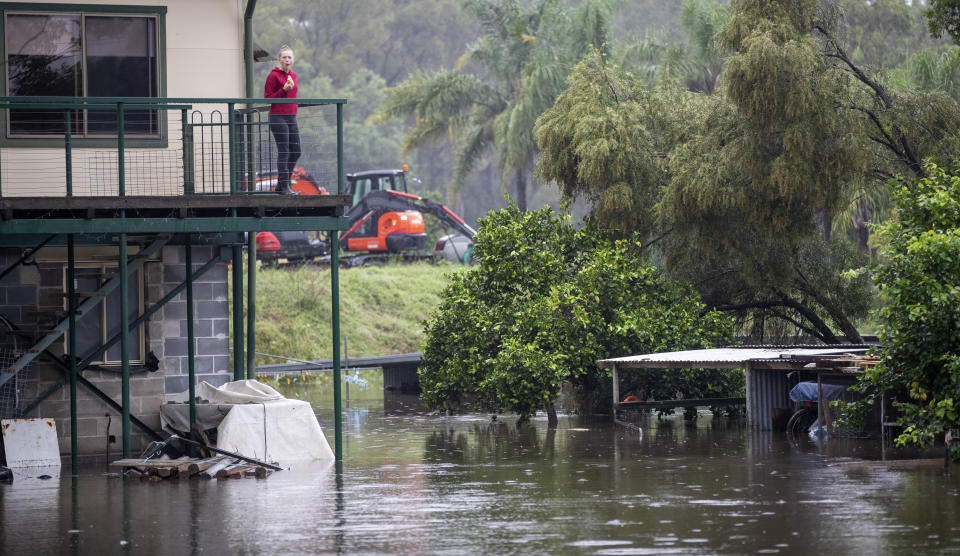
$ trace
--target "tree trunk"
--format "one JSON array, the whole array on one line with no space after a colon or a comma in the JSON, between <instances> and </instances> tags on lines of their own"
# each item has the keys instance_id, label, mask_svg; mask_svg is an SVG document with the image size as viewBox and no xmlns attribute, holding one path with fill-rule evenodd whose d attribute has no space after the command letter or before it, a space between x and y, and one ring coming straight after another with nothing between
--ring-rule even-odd
<instances>
[{"instance_id":1,"label":"tree trunk","mask_svg":"<svg viewBox=\"0 0 960 556\"><path fill-rule=\"evenodd\" d=\"M524 211L527 211L526 182L526 176L523 169L519 169L515 172L517 177L516 184L516 196L515 200L518 208Z\"/></svg>"},{"instance_id":2,"label":"tree trunk","mask_svg":"<svg viewBox=\"0 0 960 556\"><path fill-rule=\"evenodd\" d=\"M546 405L546 411L548 419L548 428L556 428L558 425L558 418L555 406L553 402Z\"/></svg>"}]
</instances>

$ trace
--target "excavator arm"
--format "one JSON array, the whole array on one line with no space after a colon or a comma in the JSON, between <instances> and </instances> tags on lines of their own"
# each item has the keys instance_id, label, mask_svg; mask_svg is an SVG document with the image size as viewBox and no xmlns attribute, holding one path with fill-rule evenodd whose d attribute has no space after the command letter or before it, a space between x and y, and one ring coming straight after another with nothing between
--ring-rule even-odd
<instances>
[{"instance_id":1,"label":"excavator arm","mask_svg":"<svg viewBox=\"0 0 960 556\"><path fill-rule=\"evenodd\" d=\"M376 211L418 211L422 213L429 213L467 237L472 239L477 232L452 211L443 205L416 195L392 190L372 191L365 196L345 214L351 224L351 228L341 237L341 242L346 238Z\"/></svg>"}]
</instances>

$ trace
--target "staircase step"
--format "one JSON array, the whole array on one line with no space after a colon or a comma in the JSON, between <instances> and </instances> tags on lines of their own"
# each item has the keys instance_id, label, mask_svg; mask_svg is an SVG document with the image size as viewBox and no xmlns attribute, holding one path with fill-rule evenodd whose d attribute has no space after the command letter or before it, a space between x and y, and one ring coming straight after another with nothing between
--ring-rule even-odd
<instances>
[{"instance_id":1,"label":"staircase step","mask_svg":"<svg viewBox=\"0 0 960 556\"><path fill-rule=\"evenodd\" d=\"M45 336L52 333L62 333L56 330L50 329L40 330L42 329L18 329L16 330L8 330L9 333L21 336Z\"/></svg>"}]
</instances>

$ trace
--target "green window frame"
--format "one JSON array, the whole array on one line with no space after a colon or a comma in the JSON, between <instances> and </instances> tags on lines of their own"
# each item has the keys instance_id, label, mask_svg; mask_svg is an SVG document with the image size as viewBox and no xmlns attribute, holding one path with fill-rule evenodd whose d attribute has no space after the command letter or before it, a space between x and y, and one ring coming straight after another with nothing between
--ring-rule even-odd
<instances>
[{"instance_id":1,"label":"green window frame","mask_svg":"<svg viewBox=\"0 0 960 556\"><path fill-rule=\"evenodd\" d=\"M88 51L88 22L104 22L112 19L133 18L153 22L152 28L155 33L154 44L143 43L155 53L155 67L151 68L147 80L155 79L149 86L153 98L166 98L166 6L139 6L42 3L0 2L0 59L3 65L2 96L11 96L11 68L7 40L11 17L25 16L20 21L26 21L32 16L60 17L64 20L73 19L79 22L78 35L79 43L72 52L77 60L78 76L75 85L80 97L89 96L90 88L97 89L94 96L124 96L103 94L103 87L89 83L93 54ZM71 130L71 139L75 147L109 148L117 145L115 114L109 111L93 110L77 110ZM130 112L124 134L127 147L152 147L165 148L167 144L167 115L165 109ZM11 129L12 123L9 110L0 110L0 147L63 147L64 134L55 132L19 133ZM145 132L136 133L129 124L139 120Z\"/></svg>"}]
</instances>

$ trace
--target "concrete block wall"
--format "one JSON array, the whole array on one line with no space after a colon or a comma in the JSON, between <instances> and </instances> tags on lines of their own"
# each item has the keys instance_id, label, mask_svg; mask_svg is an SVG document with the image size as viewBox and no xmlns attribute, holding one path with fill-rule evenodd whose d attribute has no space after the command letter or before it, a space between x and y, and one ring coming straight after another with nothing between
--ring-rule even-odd
<instances>
[{"instance_id":1,"label":"concrete block wall","mask_svg":"<svg viewBox=\"0 0 960 556\"><path fill-rule=\"evenodd\" d=\"M229 271L226 263L219 263L193 283L195 352L195 371L197 383L205 381L217 386L232 380L229 327L230 304L229 299ZM189 373L186 292L184 291L164 306L160 316L150 323L150 348L160 360L165 379L165 401L189 389L188 377ZM151 269L146 281L154 291L148 291L148 297L158 299L183 283L186 277L185 250L181 247L164 247L161 256L163 264ZM194 272L205 264L216 254L218 248L214 246L194 246L192 252Z\"/></svg>"},{"instance_id":2,"label":"concrete block wall","mask_svg":"<svg viewBox=\"0 0 960 556\"><path fill-rule=\"evenodd\" d=\"M185 293L181 293L152 317L145 327L146 349L159 359L159 369L154 372L137 369L131 375L130 388L131 414L157 432L160 427L159 408L169 397L187 389L187 337ZM227 264L219 263L194 283L196 352L196 369L198 380L220 385L232 379L228 325L229 313ZM50 313L63 310L63 267L61 263L39 262L35 265L21 266L0 281L0 313L24 329L49 329ZM79 454L119 454L122 448L122 425L120 415L82 385L77 385ZM186 279L183 247L169 246L164 248L158 260L148 262L144 267L145 306L150 307ZM59 367L42 356L16 378L16 386L21 408L62 380L64 376ZM68 384L53 392L29 417L53 417L57 423L61 454L66 455L70 453L70 396ZM82 375L117 403L121 403L121 377L119 372L87 370ZM196 269L206 263L216 252L217 246L195 246L193 256ZM153 440L131 424L131 448L136 453ZM20 249L0 249L0 269L4 269L19 257ZM0 410L9 409L12 384L0 390ZM64 341L58 340L47 349L57 357L64 355Z\"/></svg>"}]
</instances>

